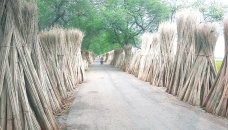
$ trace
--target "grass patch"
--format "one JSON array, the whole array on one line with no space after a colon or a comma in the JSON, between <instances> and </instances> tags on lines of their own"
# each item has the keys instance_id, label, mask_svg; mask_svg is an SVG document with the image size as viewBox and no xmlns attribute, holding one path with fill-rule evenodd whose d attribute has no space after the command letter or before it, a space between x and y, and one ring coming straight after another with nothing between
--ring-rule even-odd
<instances>
[{"instance_id":1,"label":"grass patch","mask_svg":"<svg viewBox=\"0 0 228 130\"><path fill-rule=\"evenodd\" d=\"M216 60L216 65L217 71L219 71L222 64L222 60L218 60L217 62Z\"/></svg>"}]
</instances>

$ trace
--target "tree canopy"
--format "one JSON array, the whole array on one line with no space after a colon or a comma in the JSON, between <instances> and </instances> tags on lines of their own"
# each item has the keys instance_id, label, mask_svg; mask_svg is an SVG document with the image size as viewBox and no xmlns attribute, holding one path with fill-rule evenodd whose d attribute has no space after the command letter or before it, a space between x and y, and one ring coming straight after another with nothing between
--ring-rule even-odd
<instances>
[{"instance_id":1,"label":"tree canopy","mask_svg":"<svg viewBox=\"0 0 228 130\"><path fill-rule=\"evenodd\" d=\"M152 32L157 31L160 22L169 20L171 21L176 12L181 9L191 7L197 8L204 14L206 21L217 21L222 19L225 11L225 7L220 4L214 3L204 4L204 0L199 0L196 2L190 4L186 4L183 2L179 4L169 0L38 0L39 10L39 26L40 30L51 27L57 25L62 26L68 28L78 28L84 32L85 36L82 45L82 49L86 50L90 50L97 54L101 54L110 50L124 46L130 44L137 46L139 42L139 38L142 33L147 32Z\"/></svg>"},{"instance_id":2,"label":"tree canopy","mask_svg":"<svg viewBox=\"0 0 228 130\"><path fill-rule=\"evenodd\" d=\"M220 1L214 1L202 0L198 0L194 2L188 2L188 0L182 0L178 1L174 0L168 0L171 10L171 16L170 18L172 22L173 20L176 12L183 9L190 8L196 9L200 11L203 15L205 21L208 22L217 22L223 20L225 14L228 10L227 9L227 5L222 4Z\"/></svg>"},{"instance_id":3,"label":"tree canopy","mask_svg":"<svg viewBox=\"0 0 228 130\"><path fill-rule=\"evenodd\" d=\"M54 26L59 25L68 28L78 28L82 30L85 34L82 46L83 49L88 50L88 49L94 51L97 55L113 49L114 48L122 47L125 45L132 44L136 45L138 42L139 35L146 31L152 32L158 29L158 25L160 22L169 18L169 7L167 4L163 3L158 0L47 0L38 0L39 10L39 24L40 30Z\"/></svg>"}]
</instances>

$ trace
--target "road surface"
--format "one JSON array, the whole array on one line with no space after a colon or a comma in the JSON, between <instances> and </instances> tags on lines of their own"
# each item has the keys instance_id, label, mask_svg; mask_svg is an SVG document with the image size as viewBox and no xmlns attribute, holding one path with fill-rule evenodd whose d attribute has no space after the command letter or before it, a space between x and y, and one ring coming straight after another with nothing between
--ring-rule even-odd
<instances>
[{"instance_id":1,"label":"road surface","mask_svg":"<svg viewBox=\"0 0 228 130\"><path fill-rule=\"evenodd\" d=\"M175 97L165 92L165 88L161 88L149 85L149 84L142 81L131 75L109 65L100 65L98 61L90 66L90 70L87 74L87 81L81 85L76 95L76 98L72 105L71 109L67 118L66 122L68 126L68 130L228 130L228 121L227 119L214 116L205 112L200 108L188 104L179 100Z\"/></svg>"}]
</instances>

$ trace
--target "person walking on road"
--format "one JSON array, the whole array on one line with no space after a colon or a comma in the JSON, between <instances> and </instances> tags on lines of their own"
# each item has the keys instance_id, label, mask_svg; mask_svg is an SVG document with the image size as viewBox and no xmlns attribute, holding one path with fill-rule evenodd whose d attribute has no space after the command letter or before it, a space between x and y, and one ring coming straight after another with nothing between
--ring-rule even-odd
<instances>
[{"instance_id":1,"label":"person walking on road","mask_svg":"<svg viewBox=\"0 0 228 130\"><path fill-rule=\"evenodd\" d=\"M100 61L101 65L103 65L104 58L105 57L101 56Z\"/></svg>"}]
</instances>

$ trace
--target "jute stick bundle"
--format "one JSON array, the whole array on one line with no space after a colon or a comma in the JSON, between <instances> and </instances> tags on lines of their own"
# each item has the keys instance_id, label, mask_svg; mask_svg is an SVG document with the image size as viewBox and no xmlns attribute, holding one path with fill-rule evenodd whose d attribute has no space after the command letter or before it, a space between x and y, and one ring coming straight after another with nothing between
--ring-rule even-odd
<instances>
[{"instance_id":1,"label":"jute stick bundle","mask_svg":"<svg viewBox=\"0 0 228 130\"><path fill-rule=\"evenodd\" d=\"M141 56L139 65L139 69L138 78L144 81L147 81L148 78L146 78L150 75L149 72L149 68L150 70L152 60L151 49L154 49L151 47L152 43L152 34L150 33L144 33L142 37L141 52Z\"/></svg>"},{"instance_id":2,"label":"jute stick bundle","mask_svg":"<svg viewBox=\"0 0 228 130\"><path fill-rule=\"evenodd\" d=\"M55 29L49 31L45 31L39 34L40 39L41 41L41 45L43 49L43 54L45 58L46 62L47 67L48 65L48 70L52 72L49 72L54 74L54 81L52 82L56 82L57 85L58 83L58 89L61 94L62 97L64 98L68 97L66 95L67 91L73 90L73 83L69 81L66 76L68 76L68 74L64 74L62 73L67 73L66 65L65 65L67 62L64 53L65 55L65 49L67 49L66 46L63 45L66 44L66 37L65 30L59 28L55 28ZM69 80L71 81L73 79Z\"/></svg>"},{"instance_id":3,"label":"jute stick bundle","mask_svg":"<svg viewBox=\"0 0 228 130\"><path fill-rule=\"evenodd\" d=\"M2 24L0 34L1 43L0 46L1 61L0 66L0 113L1 111L0 118L0 127L5 130L5 129L10 130L23 130L30 129L34 130L45 129L59 129L55 119L48 97L54 91L42 92L48 87L41 83L43 83L39 76L42 71L38 71L39 67L35 66L33 61L40 60L40 57L34 58L32 59L31 53L34 48L38 47L37 32L38 25L37 14L37 7L33 0L27 1L23 1L17 0L11 1L2 1L0 11L0 20ZM39 49L35 50L38 54ZM40 64L43 62L39 61L38 64ZM59 103L55 102L55 106Z\"/></svg>"},{"instance_id":4,"label":"jute stick bundle","mask_svg":"<svg viewBox=\"0 0 228 130\"><path fill-rule=\"evenodd\" d=\"M137 54L134 54L132 59L130 65L128 72L128 73L132 74L137 77L139 72L140 61L141 57L141 50L139 51L135 53Z\"/></svg>"},{"instance_id":5,"label":"jute stick bundle","mask_svg":"<svg viewBox=\"0 0 228 130\"><path fill-rule=\"evenodd\" d=\"M56 82L58 82L57 78L58 80L59 78L59 91L70 91L74 89L75 89L76 85L82 82L84 78L84 65L81 54L81 43L83 36L83 34L78 30L66 30L59 28L53 28L53 29L49 31L45 31L40 34L41 43L43 48L44 48L45 56L49 62L50 63L46 62L52 67L49 68L53 68L53 70L56 76Z\"/></svg>"},{"instance_id":6,"label":"jute stick bundle","mask_svg":"<svg viewBox=\"0 0 228 130\"><path fill-rule=\"evenodd\" d=\"M122 67L123 71L127 72L129 69L132 58L132 46L128 45L126 46L124 46L124 52L125 56L124 58L123 69Z\"/></svg>"},{"instance_id":7,"label":"jute stick bundle","mask_svg":"<svg viewBox=\"0 0 228 130\"><path fill-rule=\"evenodd\" d=\"M204 105L206 111L220 116L228 117L228 81L227 83L228 79L228 58L228 22L227 18L224 22L224 28L225 46L225 56L220 70L219 71L214 83L210 90L210 91L206 99L203 104L203 107Z\"/></svg>"},{"instance_id":8,"label":"jute stick bundle","mask_svg":"<svg viewBox=\"0 0 228 130\"><path fill-rule=\"evenodd\" d=\"M115 66L116 67L121 67L122 64L123 66L123 49L115 49L114 52L113 58L110 64L111 65Z\"/></svg>"},{"instance_id":9,"label":"jute stick bundle","mask_svg":"<svg viewBox=\"0 0 228 130\"><path fill-rule=\"evenodd\" d=\"M155 86L167 87L169 82L171 78L171 72L174 56L174 51L173 45L175 37L176 31L176 30L175 26L167 22L166 22L159 24L159 29L160 37L159 35L160 40L160 44L161 60L161 68L159 72L159 80L157 85Z\"/></svg>"},{"instance_id":10,"label":"jute stick bundle","mask_svg":"<svg viewBox=\"0 0 228 130\"><path fill-rule=\"evenodd\" d=\"M207 24L199 24L201 25L197 25L196 32L196 43L195 48L196 60L188 76L185 84L183 88L178 91L180 91L178 97L179 95L180 99L190 103L191 104L201 106L203 102L207 96L214 82L217 73L215 64L214 55L214 51L216 42L218 37L218 33L215 26L214 26Z\"/></svg>"},{"instance_id":11,"label":"jute stick bundle","mask_svg":"<svg viewBox=\"0 0 228 130\"><path fill-rule=\"evenodd\" d=\"M107 53L109 54L109 55L106 62L109 64L111 64L112 59L113 61L114 54L114 50L111 51Z\"/></svg>"},{"instance_id":12,"label":"jute stick bundle","mask_svg":"<svg viewBox=\"0 0 228 130\"><path fill-rule=\"evenodd\" d=\"M119 56L116 61L116 63L115 67L117 67L121 69L123 69L124 65L124 62L125 54L123 50L122 52Z\"/></svg>"},{"instance_id":13,"label":"jute stick bundle","mask_svg":"<svg viewBox=\"0 0 228 130\"><path fill-rule=\"evenodd\" d=\"M84 66L85 71L87 71L89 68L89 64L86 57L86 53L87 52L83 51L81 52Z\"/></svg>"},{"instance_id":14,"label":"jute stick bundle","mask_svg":"<svg viewBox=\"0 0 228 130\"><path fill-rule=\"evenodd\" d=\"M147 77L151 84L155 86L156 85L158 84L159 80L159 72L161 68L161 60L160 43L159 35L158 33L154 33L152 36L152 41L150 53L150 58L147 60L150 60L149 65L150 65L150 69L147 71L145 72L148 72L149 76Z\"/></svg>"},{"instance_id":15,"label":"jute stick bundle","mask_svg":"<svg viewBox=\"0 0 228 130\"><path fill-rule=\"evenodd\" d=\"M85 51L86 58L89 64L91 64L92 63L94 59L93 58L93 53L87 50L86 53Z\"/></svg>"},{"instance_id":16,"label":"jute stick bundle","mask_svg":"<svg viewBox=\"0 0 228 130\"><path fill-rule=\"evenodd\" d=\"M105 59L104 62L107 62L109 58L109 54L110 55L108 51L105 55Z\"/></svg>"},{"instance_id":17,"label":"jute stick bundle","mask_svg":"<svg viewBox=\"0 0 228 130\"><path fill-rule=\"evenodd\" d=\"M167 88L167 92L171 94L176 95L179 93L179 89L181 89L186 81L186 79L192 67L195 60L195 46L194 48L195 42L195 29L197 24L198 26L199 22L199 13L194 11L189 11L191 12L185 12L181 13L177 19L177 31L178 37L177 46L177 50L174 61L171 73L171 79L169 84Z\"/></svg>"},{"instance_id":18,"label":"jute stick bundle","mask_svg":"<svg viewBox=\"0 0 228 130\"><path fill-rule=\"evenodd\" d=\"M68 47L67 45L69 51L68 51L70 56L66 57L68 58L68 63L69 63L67 67L68 69L68 71L71 75L72 80L73 78L73 83L76 88L76 85L82 83L84 80L84 69L85 71L81 54L81 45L84 35L80 30L74 29L70 29L72 30L67 30L66 32Z\"/></svg>"}]
</instances>

